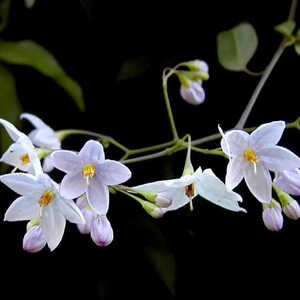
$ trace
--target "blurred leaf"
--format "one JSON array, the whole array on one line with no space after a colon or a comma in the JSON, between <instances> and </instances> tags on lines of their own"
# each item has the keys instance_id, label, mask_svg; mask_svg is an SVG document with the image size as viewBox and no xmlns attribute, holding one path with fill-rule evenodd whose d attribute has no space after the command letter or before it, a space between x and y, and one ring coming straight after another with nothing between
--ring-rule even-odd
<instances>
[{"instance_id":1,"label":"blurred leaf","mask_svg":"<svg viewBox=\"0 0 300 300\"><path fill-rule=\"evenodd\" d=\"M0 31L3 31L6 26L8 22L10 8L11 0L2 0L0 3Z\"/></svg>"},{"instance_id":2,"label":"blurred leaf","mask_svg":"<svg viewBox=\"0 0 300 300\"><path fill-rule=\"evenodd\" d=\"M14 78L9 70L0 63L0 87L1 85L0 92L0 118L3 118L17 126L20 122L19 116L22 110L17 95ZM2 126L1 125L0 134L1 134L0 139L0 147L1 155L8 147L12 143L10 138ZM2 163L1 168L1 172L8 167Z\"/></svg>"},{"instance_id":3,"label":"blurred leaf","mask_svg":"<svg viewBox=\"0 0 300 300\"><path fill-rule=\"evenodd\" d=\"M295 50L298 55L300 55L300 41L297 41L294 45Z\"/></svg>"},{"instance_id":4,"label":"blurred leaf","mask_svg":"<svg viewBox=\"0 0 300 300\"><path fill-rule=\"evenodd\" d=\"M294 30L296 25L295 21L291 20L288 20L274 27L275 31L276 31L284 35L284 36L288 36L292 35L292 34Z\"/></svg>"},{"instance_id":5,"label":"blurred leaf","mask_svg":"<svg viewBox=\"0 0 300 300\"><path fill-rule=\"evenodd\" d=\"M8 42L2 40L0 43L0 59L8 63L13 64L24 65L32 67L43 74L51 78L56 81L56 83L65 89L73 99L82 111L85 109L82 90L78 83L68 76L52 54L44 48L33 41L27 40L16 42Z\"/></svg>"},{"instance_id":6,"label":"blurred leaf","mask_svg":"<svg viewBox=\"0 0 300 300\"><path fill-rule=\"evenodd\" d=\"M146 57L137 57L139 58L130 59L124 62L117 77L117 81L119 81L133 79L142 75L148 70L149 66L148 62Z\"/></svg>"},{"instance_id":7,"label":"blurred leaf","mask_svg":"<svg viewBox=\"0 0 300 300\"><path fill-rule=\"evenodd\" d=\"M251 24L247 23L243 23L227 31L220 32L217 36L217 50L218 58L220 63L225 69L233 71L244 71L249 61L253 56L257 48L258 42L257 36L254 28Z\"/></svg>"}]
</instances>

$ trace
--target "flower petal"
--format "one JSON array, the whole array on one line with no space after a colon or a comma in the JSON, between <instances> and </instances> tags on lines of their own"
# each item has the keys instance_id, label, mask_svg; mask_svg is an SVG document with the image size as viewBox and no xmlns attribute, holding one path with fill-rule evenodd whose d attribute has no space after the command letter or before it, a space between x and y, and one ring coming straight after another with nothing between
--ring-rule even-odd
<instances>
[{"instance_id":1,"label":"flower petal","mask_svg":"<svg viewBox=\"0 0 300 300\"><path fill-rule=\"evenodd\" d=\"M157 193L163 192L167 190L172 184L176 184L178 181L178 179L174 179L170 180L165 180L157 181L140 185L134 187L132 188L138 190L143 191L147 191Z\"/></svg>"},{"instance_id":2,"label":"flower petal","mask_svg":"<svg viewBox=\"0 0 300 300\"><path fill-rule=\"evenodd\" d=\"M24 113L20 115L21 120L22 119L26 119L36 128L41 129L46 128L50 128L49 126L44 123L41 119L36 116L32 114L26 113Z\"/></svg>"},{"instance_id":3,"label":"flower petal","mask_svg":"<svg viewBox=\"0 0 300 300\"><path fill-rule=\"evenodd\" d=\"M287 193L291 195L300 195L300 172L299 168L294 170L284 171L276 173L276 175L273 182L277 186L282 190Z\"/></svg>"},{"instance_id":4,"label":"flower petal","mask_svg":"<svg viewBox=\"0 0 300 300\"><path fill-rule=\"evenodd\" d=\"M38 202L33 198L29 196L23 196L18 198L10 205L5 214L4 220L7 221L17 221L30 220L38 217L39 213L39 207L40 209Z\"/></svg>"},{"instance_id":5,"label":"flower petal","mask_svg":"<svg viewBox=\"0 0 300 300\"><path fill-rule=\"evenodd\" d=\"M90 182L90 183L87 190L87 196L88 202L92 209L98 214L102 216L107 214L109 203L109 191L107 186L101 183L101 181L96 178L93 178Z\"/></svg>"},{"instance_id":6,"label":"flower petal","mask_svg":"<svg viewBox=\"0 0 300 300\"><path fill-rule=\"evenodd\" d=\"M85 222L85 220L80 210L72 200L70 200L59 197L55 203L56 206L59 211L64 215L67 220L73 223L80 224L84 224Z\"/></svg>"},{"instance_id":7,"label":"flower petal","mask_svg":"<svg viewBox=\"0 0 300 300\"><path fill-rule=\"evenodd\" d=\"M15 173L13 174L8 174L0 176L0 181L6 185L15 192L21 195L25 195L27 196L40 194L43 190L44 189L43 185L39 183L36 177L30 174L19 173Z\"/></svg>"},{"instance_id":8,"label":"flower petal","mask_svg":"<svg viewBox=\"0 0 300 300\"><path fill-rule=\"evenodd\" d=\"M233 189L240 183L243 178L243 171L247 166L248 162L245 161L243 157L239 156L238 156L229 161L229 162L227 166L227 170L225 183L228 188L228 189L232 190Z\"/></svg>"},{"instance_id":9,"label":"flower petal","mask_svg":"<svg viewBox=\"0 0 300 300\"><path fill-rule=\"evenodd\" d=\"M100 163L104 161L105 157L103 148L102 144L98 142L93 140L88 140L90 141L87 141L79 153L79 156L88 162L94 161L98 161Z\"/></svg>"},{"instance_id":10,"label":"flower petal","mask_svg":"<svg viewBox=\"0 0 300 300\"><path fill-rule=\"evenodd\" d=\"M29 135L29 137L33 144L39 147L54 150L60 149L61 147L61 143L58 137L55 133L51 128L47 128L43 129L36 129L32 131Z\"/></svg>"},{"instance_id":11,"label":"flower petal","mask_svg":"<svg viewBox=\"0 0 300 300\"><path fill-rule=\"evenodd\" d=\"M196 195L196 194L192 197L191 198L187 197L185 191L184 187L180 187L178 188L170 188L164 192L164 194L167 198L172 200L172 202L170 206L165 208L161 208L164 212L176 210L184 206L190 202Z\"/></svg>"},{"instance_id":12,"label":"flower petal","mask_svg":"<svg viewBox=\"0 0 300 300\"><path fill-rule=\"evenodd\" d=\"M250 147L252 147L257 151L264 148L269 147L275 146L279 141L282 135L285 128L285 122L283 121L274 121L260 126L254 131L251 133L250 138Z\"/></svg>"},{"instance_id":13,"label":"flower petal","mask_svg":"<svg viewBox=\"0 0 300 300\"><path fill-rule=\"evenodd\" d=\"M246 210L240 207L238 203L242 201L242 199L240 195L232 191L227 189L224 183L215 175L211 169L205 169L202 176L197 178L196 185L196 191L200 196L213 203L226 209L233 211L241 211L246 212Z\"/></svg>"},{"instance_id":14,"label":"flower petal","mask_svg":"<svg viewBox=\"0 0 300 300\"><path fill-rule=\"evenodd\" d=\"M43 210L43 214L40 225L45 236L48 245L51 251L52 251L57 247L61 240L63 236L65 228L66 221L64 216L58 211L56 211L52 205L47 205Z\"/></svg>"},{"instance_id":15,"label":"flower petal","mask_svg":"<svg viewBox=\"0 0 300 300\"><path fill-rule=\"evenodd\" d=\"M271 194L272 196L272 182L271 177L269 172L266 168L262 163L258 163L256 167L256 173L254 173L254 169L249 163L249 165L244 171L244 177L247 185L252 194L261 202L266 203L270 203L271 199L272 199Z\"/></svg>"},{"instance_id":16,"label":"flower petal","mask_svg":"<svg viewBox=\"0 0 300 300\"><path fill-rule=\"evenodd\" d=\"M72 173L65 175L61 183L60 188L60 192L61 196L67 199L73 199L82 195L87 189L87 184L80 171L77 173Z\"/></svg>"},{"instance_id":17,"label":"flower petal","mask_svg":"<svg viewBox=\"0 0 300 300\"><path fill-rule=\"evenodd\" d=\"M104 163L98 164L96 166L96 172L98 176L98 177L102 182L103 183L107 185L113 185L120 184L128 180L131 176L131 172L128 167L127 167L123 164L113 160L108 160L108 159L103 162Z\"/></svg>"},{"instance_id":18,"label":"flower petal","mask_svg":"<svg viewBox=\"0 0 300 300\"><path fill-rule=\"evenodd\" d=\"M48 173L52 171L54 168L54 166L51 155L49 155L45 157L43 163L43 171Z\"/></svg>"},{"instance_id":19,"label":"flower petal","mask_svg":"<svg viewBox=\"0 0 300 300\"><path fill-rule=\"evenodd\" d=\"M56 168L66 173L73 173L77 171L75 170L81 170L81 166L82 164L80 159L77 154L72 151L64 150L59 150L52 152L50 156L51 156L52 162L55 167Z\"/></svg>"},{"instance_id":20,"label":"flower petal","mask_svg":"<svg viewBox=\"0 0 300 300\"><path fill-rule=\"evenodd\" d=\"M283 147L279 146L273 146L275 147L271 147L262 149L257 153L258 157L264 164L267 168L273 171L278 171L291 170L300 167L300 158L292 152L289 150Z\"/></svg>"},{"instance_id":21,"label":"flower petal","mask_svg":"<svg viewBox=\"0 0 300 300\"><path fill-rule=\"evenodd\" d=\"M96 216L96 214L90 209L85 209L87 208L83 209L81 211L84 217L85 221L85 223L83 224L77 224L77 227L80 232L80 233L85 234L89 234L91 230L91 224L94 219Z\"/></svg>"},{"instance_id":22,"label":"flower petal","mask_svg":"<svg viewBox=\"0 0 300 300\"><path fill-rule=\"evenodd\" d=\"M2 124L5 128L7 132L13 141L18 141L20 139L26 140L27 138L29 141L29 138L23 133L17 129L14 125L9 122L5 120L0 118L0 124Z\"/></svg>"},{"instance_id":23,"label":"flower petal","mask_svg":"<svg viewBox=\"0 0 300 300\"><path fill-rule=\"evenodd\" d=\"M221 141L221 146L224 153L228 155L233 157L242 155L245 148L247 148L249 144L249 134L241 130L233 130L225 133L225 138L223 137ZM229 147L231 149L228 149L228 145ZM226 138L226 143L225 141Z\"/></svg>"}]
</instances>

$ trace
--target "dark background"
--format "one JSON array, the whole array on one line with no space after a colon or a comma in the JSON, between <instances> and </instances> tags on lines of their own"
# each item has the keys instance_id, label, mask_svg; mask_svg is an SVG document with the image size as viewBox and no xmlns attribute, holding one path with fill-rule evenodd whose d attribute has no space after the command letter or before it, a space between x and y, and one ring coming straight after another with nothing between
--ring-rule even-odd
<instances>
[{"instance_id":1,"label":"dark background","mask_svg":"<svg viewBox=\"0 0 300 300\"><path fill-rule=\"evenodd\" d=\"M290 1L210 1L188 2L166 7L145 3L130 6L115 3L110 6L94 2L90 10L84 10L79 1L38 1L32 10L25 9L21 0L13 3L9 24L1 38L9 40L33 39L53 53L68 74L80 83L84 91L87 112L81 113L66 93L52 81L27 67L9 66L15 76L20 101L24 111L36 114L55 129L74 128L86 129L112 136L131 149L169 141L171 134L162 94L161 79L162 70L183 61L199 58L207 61L210 67L210 80L204 83L207 97L205 103L196 107L188 105L180 97L178 80L171 79L168 88L180 137L189 132L193 139L216 133L218 123L227 130L236 124L259 79L245 74L226 71L217 63L216 46L217 32L228 29L243 21L250 22L256 29L260 44L249 66L250 71L260 71L265 68L280 43L281 36L273 30L274 26L284 21L288 14ZM243 183L236 190L242 194L248 214L236 213L224 210L204 200L195 200L195 210L191 213L187 207L167 214L160 220L151 219L133 200L120 195L112 195L109 216L115 235L113 243L105 248L96 247L88 236L80 235L74 225L68 225L62 242L53 253L46 249L36 254L28 254L22 250L22 240L26 222L6 223L1 224L2 294L8 292L11 298L60 297L94 299L138 298L149 299L156 297L167 299L211 298L215 296L234 297L241 295L261 296L258 286L266 293L275 292L277 280L288 294L295 282L291 272L299 269L299 223L285 219L284 227L280 233L269 232L263 225L261 204L250 194ZM298 84L300 60L291 48L285 52L264 88L246 125L253 126L274 120L294 121L299 115ZM130 165L133 175L128 184L134 185L157 180L181 177L185 154L181 152L172 156ZM224 180L226 160L194 153L192 157L194 167L211 168ZM130 79L120 80L120 71L124 62L135 60L142 62L142 73ZM289 129L280 143L299 154L299 133ZM1 217L16 195L2 185L1 190ZM82 137L70 137L62 144L66 148L79 150L86 139ZM105 155L110 158L119 159L122 153L109 148ZM54 172L54 177L58 182L62 177L62 173ZM29 132L32 128L25 122L22 130ZM218 147L217 142L206 147Z\"/></svg>"}]
</instances>

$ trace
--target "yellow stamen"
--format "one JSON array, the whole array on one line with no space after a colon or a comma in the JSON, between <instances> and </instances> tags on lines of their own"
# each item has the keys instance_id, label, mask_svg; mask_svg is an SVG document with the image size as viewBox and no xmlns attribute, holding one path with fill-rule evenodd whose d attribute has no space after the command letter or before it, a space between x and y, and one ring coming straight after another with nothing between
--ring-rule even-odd
<instances>
[{"instance_id":1,"label":"yellow stamen","mask_svg":"<svg viewBox=\"0 0 300 300\"><path fill-rule=\"evenodd\" d=\"M93 177L95 174L96 167L95 169L94 165L90 164L87 164L83 166L82 171L82 176L86 178L87 184L88 186L89 184L89 179Z\"/></svg>"},{"instance_id":2,"label":"yellow stamen","mask_svg":"<svg viewBox=\"0 0 300 300\"><path fill-rule=\"evenodd\" d=\"M26 153L20 156L21 163L22 165L26 164L30 162L29 155Z\"/></svg>"},{"instance_id":3,"label":"yellow stamen","mask_svg":"<svg viewBox=\"0 0 300 300\"><path fill-rule=\"evenodd\" d=\"M38 201L38 203L39 203L41 207L47 206L53 199L54 197L55 199L55 195L53 191L54 190L48 189L50 190L46 190L42 195Z\"/></svg>"},{"instance_id":4,"label":"yellow stamen","mask_svg":"<svg viewBox=\"0 0 300 300\"><path fill-rule=\"evenodd\" d=\"M246 148L244 151L244 157L247 162L248 160L248 162L253 164L254 168L254 174L257 174L257 166L256 166L259 161L259 160L256 154L252 148Z\"/></svg>"}]
</instances>

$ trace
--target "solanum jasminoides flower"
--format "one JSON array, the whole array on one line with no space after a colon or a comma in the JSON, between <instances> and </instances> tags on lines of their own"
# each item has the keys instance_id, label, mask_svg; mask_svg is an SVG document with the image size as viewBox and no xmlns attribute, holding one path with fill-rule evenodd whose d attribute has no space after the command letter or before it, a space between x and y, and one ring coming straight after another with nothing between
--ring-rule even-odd
<instances>
[{"instance_id":1,"label":"solanum jasminoides flower","mask_svg":"<svg viewBox=\"0 0 300 300\"><path fill-rule=\"evenodd\" d=\"M47 174L42 174L36 177L30 174L17 173L0 176L0 181L6 185L21 196L14 201L6 211L4 221L19 221L36 219L40 220L40 226L50 250L53 250L57 247L61 240L65 229L66 219L74 223L84 223L85 221L79 209L72 200L63 199L59 192L59 187Z\"/></svg>"},{"instance_id":2,"label":"solanum jasminoides flower","mask_svg":"<svg viewBox=\"0 0 300 300\"><path fill-rule=\"evenodd\" d=\"M226 184L229 189L234 189L241 181L244 177L249 190L260 202L270 203L272 190L272 180L269 170L274 171L278 171L291 170L300 167L300 158L286 148L277 145L282 135L285 128L285 122L281 121L276 121L270 123L264 124L260 126L254 131L250 135L242 130L233 130L226 133L221 142L222 150L231 158L227 167Z\"/></svg>"},{"instance_id":3,"label":"solanum jasminoides flower","mask_svg":"<svg viewBox=\"0 0 300 300\"><path fill-rule=\"evenodd\" d=\"M263 203L263 213L262 215L265 226L271 231L278 231L282 229L283 225L283 221L282 210L280 204L276 201L272 199L272 201L268 204Z\"/></svg>"},{"instance_id":4,"label":"solanum jasminoides flower","mask_svg":"<svg viewBox=\"0 0 300 300\"><path fill-rule=\"evenodd\" d=\"M28 229L23 239L23 249L28 252L33 253L39 252L41 250L45 247L47 242L40 225L34 225Z\"/></svg>"},{"instance_id":5,"label":"solanum jasminoides flower","mask_svg":"<svg viewBox=\"0 0 300 300\"><path fill-rule=\"evenodd\" d=\"M63 179L61 183L61 192L62 196L68 199L73 199L78 197L85 193L87 194L87 199L90 206L97 214L105 216L107 214L109 203L109 193L108 186L122 183L128 180L131 176L131 172L125 165L113 160L105 159L103 147L98 141L89 140L83 147L78 154L71 151L62 150L54 151L51 155L53 160L54 166L67 174Z\"/></svg>"},{"instance_id":6,"label":"solanum jasminoides flower","mask_svg":"<svg viewBox=\"0 0 300 300\"><path fill-rule=\"evenodd\" d=\"M42 121L41 119L34 115L28 113L24 113L19 117L22 119L26 119L31 122L35 129L29 133L29 137L33 144L41 148L52 150L57 150L61 149L61 143L59 139L54 130ZM54 168L50 154L44 160L43 167L44 172L50 172Z\"/></svg>"},{"instance_id":7,"label":"solanum jasminoides flower","mask_svg":"<svg viewBox=\"0 0 300 300\"><path fill-rule=\"evenodd\" d=\"M86 222L85 224L77 224L79 231L83 234L90 234L92 239L96 245L101 246L107 246L112 242L113 238L113 231L110 223L106 216L101 216L96 213L92 209L89 205L85 196L81 196L83 197L78 198L76 203L85 218Z\"/></svg>"},{"instance_id":8,"label":"solanum jasminoides flower","mask_svg":"<svg viewBox=\"0 0 300 300\"><path fill-rule=\"evenodd\" d=\"M157 181L133 187L133 189L140 191L146 191L158 193L163 193L164 196L172 200L170 207L161 208L164 212L169 211L176 210L191 202L193 198L199 195L209 201L217 205L232 211L241 211L245 212L245 209L241 208L237 203L242 201L242 198L236 193L227 189L224 183L213 173L211 169L207 169L202 172L200 167L193 173L184 175L180 178L176 179Z\"/></svg>"},{"instance_id":9,"label":"solanum jasminoides flower","mask_svg":"<svg viewBox=\"0 0 300 300\"><path fill-rule=\"evenodd\" d=\"M11 139L14 141L7 150L2 156L0 160L1 161L13 166L23 171L31 173L38 176L42 173L41 164L36 151L31 141L25 134L20 131L12 124L4 119L0 119L0 124L2 124L6 130Z\"/></svg>"},{"instance_id":10,"label":"solanum jasminoides flower","mask_svg":"<svg viewBox=\"0 0 300 300\"><path fill-rule=\"evenodd\" d=\"M273 183L277 186L283 191L291 195L299 196L300 194L300 170L298 169L294 169L292 170L277 172L276 171L276 175L273 181Z\"/></svg>"},{"instance_id":11,"label":"solanum jasminoides flower","mask_svg":"<svg viewBox=\"0 0 300 300\"><path fill-rule=\"evenodd\" d=\"M202 86L202 80L198 80L196 81L192 81L187 85L181 85L181 87L180 92L183 99L187 102L193 105L198 105L204 102L205 98L205 92Z\"/></svg>"}]
</instances>

